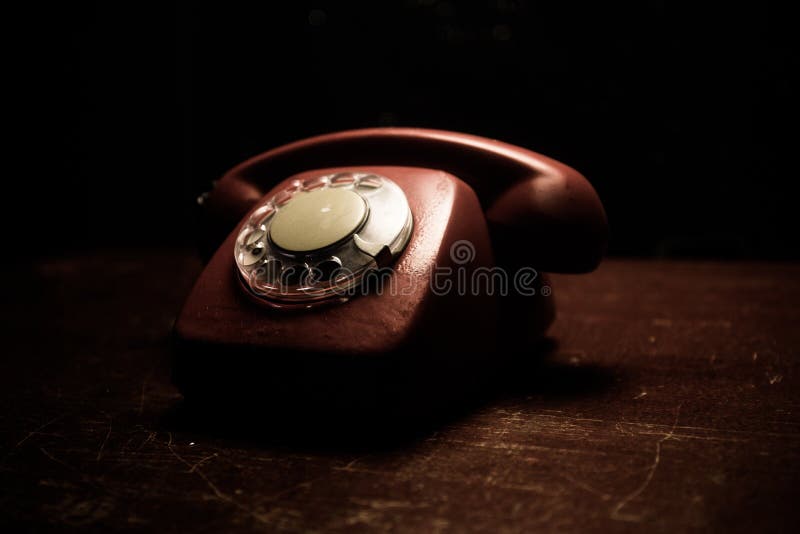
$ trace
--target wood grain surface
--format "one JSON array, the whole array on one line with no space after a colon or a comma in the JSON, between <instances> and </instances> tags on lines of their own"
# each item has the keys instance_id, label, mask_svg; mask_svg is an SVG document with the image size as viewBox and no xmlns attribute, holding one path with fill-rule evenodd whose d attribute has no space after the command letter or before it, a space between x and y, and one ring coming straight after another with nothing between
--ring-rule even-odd
<instances>
[{"instance_id":1,"label":"wood grain surface","mask_svg":"<svg viewBox=\"0 0 800 534\"><path fill-rule=\"evenodd\" d=\"M593 275L552 277L558 312L547 355L512 369L484 396L432 423L410 425L393 434L364 422L358 430L331 422L322 432L306 431L303 419L288 426L263 418L242 419L226 426L183 415L182 399L169 380L170 330L181 303L202 266L188 252L120 250L45 261L32 266L7 267L3 317L5 345L0 383L0 523L26 529L156 530L160 532L343 531L456 532L798 531L796 487L800 470L800 394L798 390L800 274L799 264L609 260Z\"/></svg>"}]
</instances>

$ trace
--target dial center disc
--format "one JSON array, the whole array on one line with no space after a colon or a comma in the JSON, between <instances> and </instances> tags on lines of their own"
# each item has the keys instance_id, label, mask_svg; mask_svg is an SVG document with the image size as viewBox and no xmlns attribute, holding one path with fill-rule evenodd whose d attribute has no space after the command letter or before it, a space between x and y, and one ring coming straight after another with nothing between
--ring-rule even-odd
<instances>
[{"instance_id":1,"label":"dial center disc","mask_svg":"<svg viewBox=\"0 0 800 534\"><path fill-rule=\"evenodd\" d=\"M352 190L333 188L327 188L314 191L299 193L275 214L270 230L270 236L275 245L290 252L308 252L329 246L349 236L357 230L367 216L367 206L363 198Z\"/></svg>"}]
</instances>

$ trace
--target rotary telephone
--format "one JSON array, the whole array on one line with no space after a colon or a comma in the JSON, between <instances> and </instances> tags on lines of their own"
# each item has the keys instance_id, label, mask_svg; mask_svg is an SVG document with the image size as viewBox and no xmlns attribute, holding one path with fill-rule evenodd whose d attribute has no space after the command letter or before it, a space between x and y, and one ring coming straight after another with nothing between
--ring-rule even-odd
<instances>
[{"instance_id":1,"label":"rotary telephone","mask_svg":"<svg viewBox=\"0 0 800 534\"><path fill-rule=\"evenodd\" d=\"M203 203L206 242L218 246L192 290L175 324L177 344L173 368L174 381L188 398L253 397L335 399L348 392L361 399L426 390L444 392L502 362L508 354L523 352L541 338L554 316L553 297L543 272L579 273L594 270L604 253L607 236L606 214L595 191L584 177L564 164L517 146L466 134L414 128L375 128L340 132L306 139L265 152L233 168L218 181Z\"/></svg>"}]
</instances>

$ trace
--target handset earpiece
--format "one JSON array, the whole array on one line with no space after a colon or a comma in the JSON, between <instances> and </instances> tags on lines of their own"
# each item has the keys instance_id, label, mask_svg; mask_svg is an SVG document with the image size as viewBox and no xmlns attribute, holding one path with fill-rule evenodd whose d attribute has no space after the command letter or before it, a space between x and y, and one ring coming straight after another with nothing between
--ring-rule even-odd
<instances>
[{"instance_id":1,"label":"handset earpiece","mask_svg":"<svg viewBox=\"0 0 800 534\"><path fill-rule=\"evenodd\" d=\"M548 272L586 272L595 269L605 251L607 238L607 222L603 207L594 189L582 175L570 167L531 151L510 144L461 133L415 128L373 128L327 134L284 145L243 162L223 176L205 202L214 247L218 244L265 193L280 180L310 168L341 166L397 165L441 169L461 178L476 191L485 213L497 261L500 265L523 264Z\"/></svg>"}]
</instances>

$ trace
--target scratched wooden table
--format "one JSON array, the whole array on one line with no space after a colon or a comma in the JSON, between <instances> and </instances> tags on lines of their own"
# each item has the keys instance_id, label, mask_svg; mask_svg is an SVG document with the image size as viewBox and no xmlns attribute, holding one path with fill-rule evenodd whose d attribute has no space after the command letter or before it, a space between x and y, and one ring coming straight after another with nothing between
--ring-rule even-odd
<instances>
[{"instance_id":1,"label":"scratched wooden table","mask_svg":"<svg viewBox=\"0 0 800 534\"><path fill-rule=\"evenodd\" d=\"M799 515L795 487L800 478L800 394L798 389L800 274L799 264L630 261L608 261L590 277L554 277L560 316L550 335L558 344L546 363L528 373L516 371L507 386L466 411L403 440L290 440L278 433L265 443L175 422L182 398L170 384L167 365L171 322L201 265L187 253L134 250L89 254L6 269L1 423L0 522L37 530L62 527L140 529L163 532L395 530L432 532L631 531L797 531Z\"/></svg>"}]
</instances>

